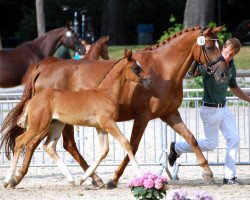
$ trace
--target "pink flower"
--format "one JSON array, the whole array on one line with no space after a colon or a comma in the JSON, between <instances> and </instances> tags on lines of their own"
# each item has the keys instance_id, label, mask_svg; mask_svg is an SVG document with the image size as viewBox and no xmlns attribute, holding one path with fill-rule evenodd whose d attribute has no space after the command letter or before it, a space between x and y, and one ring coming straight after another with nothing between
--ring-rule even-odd
<instances>
[{"instance_id":1,"label":"pink flower","mask_svg":"<svg viewBox=\"0 0 250 200\"><path fill-rule=\"evenodd\" d=\"M158 178L158 176L157 175L150 173L152 172L149 172L145 173L143 177L146 178L154 180Z\"/></svg>"},{"instance_id":2,"label":"pink flower","mask_svg":"<svg viewBox=\"0 0 250 200\"><path fill-rule=\"evenodd\" d=\"M131 180L127 183L127 187L131 188L135 185L133 185L133 180Z\"/></svg>"},{"instance_id":3,"label":"pink flower","mask_svg":"<svg viewBox=\"0 0 250 200\"><path fill-rule=\"evenodd\" d=\"M160 189L164 188L163 187L163 182L161 178L158 178L154 180L155 187L154 185L154 187L159 190Z\"/></svg>"},{"instance_id":4,"label":"pink flower","mask_svg":"<svg viewBox=\"0 0 250 200\"><path fill-rule=\"evenodd\" d=\"M144 181L143 177L139 177L135 179L134 178L133 185L134 187L141 186L143 186Z\"/></svg>"},{"instance_id":5,"label":"pink flower","mask_svg":"<svg viewBox=\"0 0 250 200\"><path fill-rule=\"evenodd\" d=\"M154 187L154 180L147 178L149 179L144 179L144 180L143 184L146 189L150 189Z\"/></svg>"}]
</instances>

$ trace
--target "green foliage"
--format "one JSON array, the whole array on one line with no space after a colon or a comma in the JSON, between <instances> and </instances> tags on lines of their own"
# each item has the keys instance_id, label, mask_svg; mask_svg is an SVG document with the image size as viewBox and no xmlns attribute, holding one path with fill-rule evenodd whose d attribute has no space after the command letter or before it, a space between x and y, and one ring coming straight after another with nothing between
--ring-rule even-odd
<instances>
[{"instance_id":1,"label":"green foliage","mask_svg":"<svg viewBox=\"0 0 250 200\"><path fill-rule=\"evenodd\" d=\"M172 35L181 31L183 27L183 25L179 23L176 23L176 18L172 15L171 14L169 21L172 26L171 26L166 30L168 31L164 31L164 33L160 38L158 41L158 42L162 42L163 41Z\"/></svg>"},{"instance_id":2,"label":"green foliage","mask_svg":"<svg viewBox=\"0 0 250 200\"><path fill-rule=\"evenodd\" d=\"M218 37L220 42L223 44L224 44L227 39L232 38L232 33L228 32L226 27L224 25L224 27L221 32L217 34ZM211 22L211 24L210 22L208 26L210 27L214 27L217 26L215 22Z\"/></svg>"},{"instance_id":3,"label":"green foliage","mask_svg":"<svg viewBox=\"0 0 250 200\"><path fill-rule=\"evenodd\" d=\"M138 199L147 199L154 200L163 199L163 198L166 194L166 190L164 189L160 189L158 190L154 188L152 189L146 189L146 188L142 186L137 186L139 187L134 187L131 189L135 198Z\"/></svg>"}]
</instances>

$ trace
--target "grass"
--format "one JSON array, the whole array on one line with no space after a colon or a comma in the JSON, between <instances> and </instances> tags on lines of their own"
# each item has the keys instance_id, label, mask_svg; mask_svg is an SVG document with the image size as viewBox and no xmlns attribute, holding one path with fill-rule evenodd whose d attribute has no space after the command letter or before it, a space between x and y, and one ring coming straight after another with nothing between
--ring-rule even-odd
<instances>
[{"instance_id":1,"label":"grass","mask_svg":"<svg viewBox=\"0 0 250 200\"><path fill-rule=\"evenodd\" d=\"M250 46L243 46L238 54L238 55L235 56L235 63L238 69L250 69Z\"/></svg>"},{"instance_id":2,"label":"grass","mask_svg":"<svg viewBox=\"0 0 250 200\"><path fill-rule=\"evenodd\" d=\"M243 46L238 54L238 55L235 56L235 63L238 69L250 69L250 46ZM134 53L137 49L142 49L147 46L143 45L129 45L127 46L109 46L109 53L110 59L118 59L122 57L125 49L132 49Z\"/></svg>"}]
</instances>

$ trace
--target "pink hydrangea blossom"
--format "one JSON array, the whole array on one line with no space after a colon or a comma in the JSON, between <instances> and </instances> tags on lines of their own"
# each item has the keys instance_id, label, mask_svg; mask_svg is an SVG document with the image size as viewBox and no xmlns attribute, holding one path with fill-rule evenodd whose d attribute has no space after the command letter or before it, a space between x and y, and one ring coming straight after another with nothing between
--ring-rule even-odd
<instances>
[{"instance_id":1,"label":"pink hydrangea blossom","mask_svg":"<svg viewBox=\"0 0 250 200\"><path fill-rule=\"evenodd\" d=\"M148 179L144 179L143 185L146 189L150 189L154 187L154 180L153 180L149 178Z\"/></svg>"}]
</instances>

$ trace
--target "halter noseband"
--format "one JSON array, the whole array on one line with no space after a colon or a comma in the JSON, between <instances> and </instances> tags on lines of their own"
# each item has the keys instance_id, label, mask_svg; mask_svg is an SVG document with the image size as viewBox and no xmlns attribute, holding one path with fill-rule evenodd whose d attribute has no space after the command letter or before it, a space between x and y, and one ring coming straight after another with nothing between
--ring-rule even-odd
<instances>
[{"instance_id":1,"label":"halter noseband","mask_svg":"<svg viewBox=\"0 0 250 200\"><path fill-rule=\"evenodd\" d=\"M205 60L207 68L205 69L208 74L213 74L213 76L216 72L218 68L218 67L214 70L213 71L212 66L216 64L221 61L224 61L224 57L222 55L215 59L216 60L211 61L206 51L205 46L206 40L211 40L216 41L220 40L218 38L214 38L206 39L204 35L203 34L204 30L208 27L203 27L201 30L200 35L201 36L197 38L197 42L200 47L201 51L200 49L199 62L200 64L200 59L202 51L205 59Z\"/></svg>"}]
</instances>

